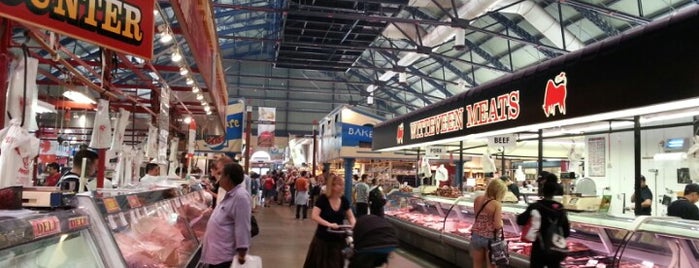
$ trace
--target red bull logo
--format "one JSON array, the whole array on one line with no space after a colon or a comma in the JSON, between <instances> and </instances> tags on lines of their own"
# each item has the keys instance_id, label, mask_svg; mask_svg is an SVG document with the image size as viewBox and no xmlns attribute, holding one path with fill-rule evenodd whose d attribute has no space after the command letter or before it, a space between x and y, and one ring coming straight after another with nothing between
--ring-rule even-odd
<instances>
[{"instance_id":1,"label":"red bull logo","mask_svg":"<svg viewBox=\"0 0 699 268\"><path fill-rule=\"evenodd\" d=\"M566 114L566 105L565 107L567 92L567 80L565 72L560 72L553 80L549 79L547 82L545 90L544 97L543 109L546 117L555 116L556 112L556 107L558 107L559 112L564 115Z\"/></svg>"},{"instance_id":2,"label":"red bull logo","mask_svg":"<svg viewBox=\"0 0 699 268\"><path fill-rule=\"evenodd\" d=\"M404 132L404 123L402 123L397 127L396 138L396 143L399 144L403 144Z\"/></svg>"}]
</instances>

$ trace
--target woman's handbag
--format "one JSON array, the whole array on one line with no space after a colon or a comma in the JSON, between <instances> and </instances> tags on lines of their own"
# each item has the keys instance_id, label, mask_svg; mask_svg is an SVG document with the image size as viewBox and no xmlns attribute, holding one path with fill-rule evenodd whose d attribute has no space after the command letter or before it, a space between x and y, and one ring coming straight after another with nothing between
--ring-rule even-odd
<instances>
[{"instance_id":1,"label":"woman's handbag","mask_svg":"<svg viewBox=\"0 0 699 268\"><path fill-rule=\"evenodd\" d=\"M489 246L489 254L491 263L499 266L504 265L508 265L509 263L508 241L504 240L504 233L503 229L499 229L501 234L498 238L497 234L495 235L493 240L490 241Z\"/></svg>"},{"instance_id":2,"label":"woman's handbag","mask_svg":"<svg viewBox=\"0 0 699 268\"><path fill-rule=\"evenodd\" d=\"M254 216L251 216L251 237L253 237L259 234L259 227L256 220Z\"/></svg>"}]
</instances>

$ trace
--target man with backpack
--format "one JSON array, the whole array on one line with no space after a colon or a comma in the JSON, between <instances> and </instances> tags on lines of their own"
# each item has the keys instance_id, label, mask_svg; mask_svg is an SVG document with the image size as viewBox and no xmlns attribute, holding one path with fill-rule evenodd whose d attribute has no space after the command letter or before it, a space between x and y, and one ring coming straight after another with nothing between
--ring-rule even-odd
<instances>
[{"instance_id":1,"label":"man with backpack","mask_svg":"<svg viewBox=\"0 0 699 268\"><path fill-rule=\"evenodd\" d=\"M372 187L369 192L369 196L370 214L382 217L384 216L384 206L386 203L386 198L381 187L377 182L377 178L372 178Z\"/></svg>"},{"instance_id":2,"label":"man with backpack","mask_svg":"<svg viewBox=\"0 0 699 268\"><path fill-rule=\"evenodd\" d=\"M566 240L570 233L570 227L566 212L562 204L553 200L553 196L558 188L558 178L553 174L546 172L542 172L538 181L539 185L540 193L545 198L529 206L525 212L517 216L517 224L523 226L521 241L532 242L532 248L530 258L530 267L535 268L547 267L550 268L557 268L561 267L560 263L565 258L568 251Z\"/></svg>"}]
</instances>

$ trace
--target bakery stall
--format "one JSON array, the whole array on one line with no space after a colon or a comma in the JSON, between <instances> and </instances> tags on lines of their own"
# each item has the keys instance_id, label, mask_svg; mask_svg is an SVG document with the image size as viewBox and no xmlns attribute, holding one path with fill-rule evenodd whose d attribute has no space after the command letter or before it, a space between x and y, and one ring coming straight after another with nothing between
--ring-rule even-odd
<instances>
[{"instance_id":1,"label":"bakery stall","mask_svg":"<svg viewBox=\"0 0 699 268\"><path fill-rule=\"evenodd\" d=\"M640 202L631 205L628 198L641 190L640 177L646 175L648 187L656 194L683 187L687 183L699 180L686 175L689 154L686 146L697 132L696 117L699 112L699 82L691 71L697 69L699 35L687 36L684 32L695 32L699 21L699 7L693 7L635 30L482 85L436 104L378 124L374 129L372 149L379 152L409 150L437 145L446 146L461 158L469 153L494 152L503 147L490 144L470 145L480 139L514 137L513 147L535 147L534 151L506 168L517 171L521 165L524 179L548 169L572 185L570 193L554 198L564 204L571 222L571 236L568 240L571 253L563 262L565 267L696 267L696 222L685 222L665 215L662 205L653 200L652 216L635 216L627 210L633 206L640 208ZM467 253L474 216L473 200L479 193L463 193L458 199L395 191L388 195L387 218L397 227L401 241L462 267L471 265ZM510 242L512 267L528 267L531 244L519 242L520 227L515 224L515 216L525 210L526 204L521 201L515 204L503 204L506 237ZM671 79L657 73L657 66L663 66L673 74ZM629 91L643 98L629 98ZM644 53L652 47L658 54ZM574 192L578 188L590 193ZM506 154L515 150L504 148Z\"/></svg>"}]
</instances>

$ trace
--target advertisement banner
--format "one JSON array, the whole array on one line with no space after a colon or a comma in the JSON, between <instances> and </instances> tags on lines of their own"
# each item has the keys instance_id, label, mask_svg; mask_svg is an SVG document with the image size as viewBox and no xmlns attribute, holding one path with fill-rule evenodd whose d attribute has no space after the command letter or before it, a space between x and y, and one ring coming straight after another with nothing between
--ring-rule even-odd
<instances>
[{"instance_id":1,"label":"advertisement banner","mask_svg":"<svg viewBox=\"0 0 699 268\"><path fill-rule=\"evenodd\" d=\"M202 133L197 137L196 146L197 151L235 152L237 153L241 152L243 135L245 103L239 99L229 99L229 103L226 108L226 127L225 134L221 135L217 135L210 133Z\"/></svg>"},{"instance_id":2,"label":"advertisement banner","mask_svg":"<svg viewBox=\"0 0 699 268\"><path fill-rule=\"evenodd\" d=\"M127 54L135 55L144 59L151 59L153 52L154 22L154 0L103 0L81 1L52 1L15 0L11 1L0 1L0 17L5 17L43 29L52 31Z\"/></svg>"},{"instance_id":3,"label":"advertisement banner","mask_svg":"<svg viewBox=\"0 0 699 268\"><path fill-rule=\"evenodd\" d=\"M274 147L276 111L276 108L270 107L258 107L258 141L257 143L258 147Z\"/></svg>"}]
</instances>

